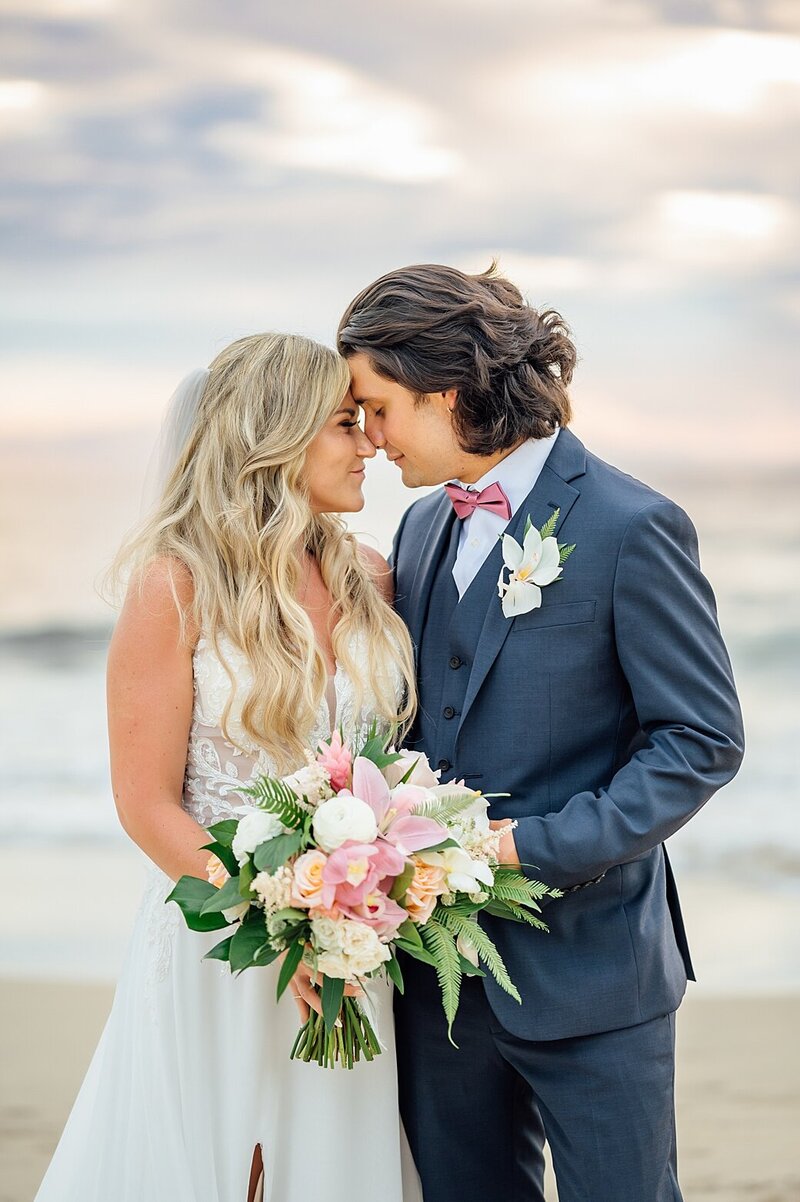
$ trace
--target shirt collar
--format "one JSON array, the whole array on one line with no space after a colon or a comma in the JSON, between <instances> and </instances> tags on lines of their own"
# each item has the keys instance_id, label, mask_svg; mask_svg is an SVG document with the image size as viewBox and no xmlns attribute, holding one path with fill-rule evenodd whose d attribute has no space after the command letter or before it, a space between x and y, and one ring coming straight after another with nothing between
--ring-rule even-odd
<instances>
[{"instance_id":1,"label":"shirt collar","mask_svg":"<svg viewBox=\"0 0 800 1202\"><path fill-rule=\"evenodd\" d=\"M481 491L495 481L501 485L508 498L513 516L529 494L541 471L559 434L558 427L552 435L542 439L528 439L488 471L477 482L470 484L455 480L461 487L473 491Z\"/></svg>"}]
</instances>

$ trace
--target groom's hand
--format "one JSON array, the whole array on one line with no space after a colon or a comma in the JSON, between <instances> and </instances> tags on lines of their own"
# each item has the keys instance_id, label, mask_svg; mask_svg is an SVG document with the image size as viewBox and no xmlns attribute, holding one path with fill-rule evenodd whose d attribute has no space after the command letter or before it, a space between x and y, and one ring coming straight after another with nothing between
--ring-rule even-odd
<instances>
[{"instance_id":1,"label":"groom's hand","mask_svg":"<svg viewBox=\"0 0 800 1202\"><path fill-rule=\"evenodd\" d=\"M499 863L519 866L520 862L513 835L513 829L509 829L502 837L499 846ZM500 830L513 826L513 819L501 819L499 820L490 820L491 829Z\"/></svg>"}]
</instances>

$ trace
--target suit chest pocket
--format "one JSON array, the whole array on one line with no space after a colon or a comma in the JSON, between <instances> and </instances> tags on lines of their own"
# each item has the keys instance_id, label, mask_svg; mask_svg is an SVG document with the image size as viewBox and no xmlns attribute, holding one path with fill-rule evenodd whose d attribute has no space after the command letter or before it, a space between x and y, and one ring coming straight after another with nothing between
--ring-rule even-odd
<instances>
[{"instance_id":1,"label":"suit chest pocket","mask_svg":"<svg viewBox=\"0 0 800 1202\"><path fill-rule=\"evenodd\" d=\"M528 635L559 627L581 625L595 622L597 602L593 600L548 605L546 600L540 608L519 616L513 620L510 635Z\"/></svg>"}]
</instances>

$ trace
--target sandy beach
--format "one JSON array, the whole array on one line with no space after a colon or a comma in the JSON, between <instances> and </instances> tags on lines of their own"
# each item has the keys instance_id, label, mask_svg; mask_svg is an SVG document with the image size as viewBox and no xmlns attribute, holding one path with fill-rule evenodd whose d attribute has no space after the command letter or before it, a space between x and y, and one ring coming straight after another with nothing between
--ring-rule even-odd
<instances>
[{"instance_id":1,"label":"sandy beach","mask_svg":"<svg viewBox=\"0 0 800 1202\"><path fill-rule=\"evenodd\" d=\"M796 1136L800 1125L800 1045L796 1037L800 1019L800 996L766 998L689 998L681 1010L678 1032L678 1122L682 1185L687 1202L794 1202L800 1199L800 1158ZM0 1103L0 1202L30 1202L40 1181L111 1004L113 993L111 986L21 981L0 982L0 1060L4 1066ZM551 1181L547 1200L558 1198Z\"/></svg>"}]
</instances>

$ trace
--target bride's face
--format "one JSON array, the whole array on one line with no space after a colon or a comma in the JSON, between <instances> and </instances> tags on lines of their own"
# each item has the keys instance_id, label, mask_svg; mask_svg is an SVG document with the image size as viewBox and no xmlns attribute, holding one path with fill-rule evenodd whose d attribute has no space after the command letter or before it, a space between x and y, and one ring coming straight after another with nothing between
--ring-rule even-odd
<instances>
[{"instance_id":1,"label":"bride's face","mask_svg":"<svg viewBox=\"0 0 800 1202\"><path fill-rule=\"evenodd\" d=\"M375 448L359 425L360 412L349 391L336 411L309 446L306 456L304 474L309 488L312 510L317 513L336 512L358 512L364 507L363 486L365 474L364 461L376 454Z\"/></svg>"}]
</instances>

